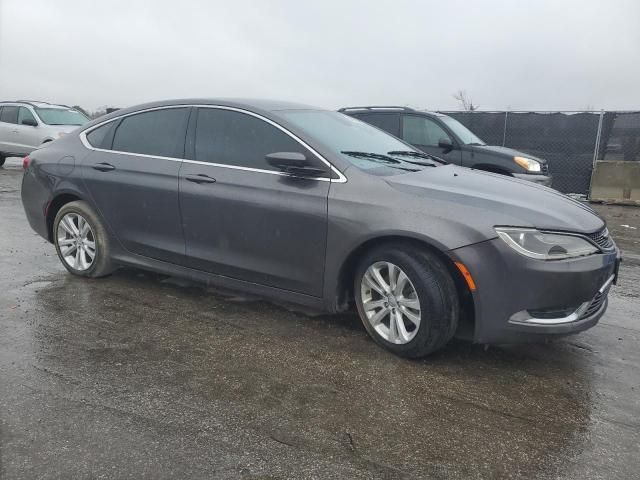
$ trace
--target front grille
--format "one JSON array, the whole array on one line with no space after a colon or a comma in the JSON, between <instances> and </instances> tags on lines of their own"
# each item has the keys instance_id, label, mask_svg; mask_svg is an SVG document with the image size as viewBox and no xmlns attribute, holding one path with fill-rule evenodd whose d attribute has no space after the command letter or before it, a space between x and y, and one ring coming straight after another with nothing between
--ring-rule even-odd
<instances>
[{"instance_id":1,"label":"front grille","mask_svg":"<svg viewBox=\"0 0 640 480\"><path fill-rule=\"evenodd\" d=\"M541 173L545 175L548 175L549 171L548 164L544 163L542 163L541 166Z\"/></svg>"},{"instance_id":2,"label":"front grille","mask_svg":"<svg viewBox=\"0 0 640 480\"><path fill-rule=\"evenodd\" d=\"M614 249L613 241L609 234L608 230L605 226L605 228L598 232L587 235L601 250L606 251L610 251Z\"/></svg>"},{"instance_id":3,"label":"front grille","mask_svg":"<svg viewBox=\"0 0 640 480\"><path fill-rule=\"evenodd\" d=\"M587 309L583 313L580 317L580 319L586 318L591 316L595 314L602 306L606 299L609 291L609 287L602 292L598 292L589 305Z\"/></svg>"}]
</instances>

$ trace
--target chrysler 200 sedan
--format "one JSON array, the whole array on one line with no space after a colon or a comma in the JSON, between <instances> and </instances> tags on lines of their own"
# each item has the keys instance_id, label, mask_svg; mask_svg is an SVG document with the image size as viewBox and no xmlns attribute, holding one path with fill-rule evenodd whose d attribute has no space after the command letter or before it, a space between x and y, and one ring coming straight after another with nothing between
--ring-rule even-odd
<instances>
[{"instance_id":1,"label":"chrysler 200 sedan","mask_svg":"<svg viewBox=\"0 0 640 480\"><path fill-rule=\"evenodd\" d=\"M340 113L295 104L260 101L192 100L159 102L126 109L101 118L26 156L21 198L32 229L53 243L65 269L82 277L102 277L124 264L336 312L355 306L367 332L379 344L402 357L420 357L441 348L455 335L485 344L538 340L578 332L595 325L607 308L607 294L617 275L620 254L601 219L588 207L553 190L521 180L446 164L374 127Z\"/></svg>"}]
</instances>

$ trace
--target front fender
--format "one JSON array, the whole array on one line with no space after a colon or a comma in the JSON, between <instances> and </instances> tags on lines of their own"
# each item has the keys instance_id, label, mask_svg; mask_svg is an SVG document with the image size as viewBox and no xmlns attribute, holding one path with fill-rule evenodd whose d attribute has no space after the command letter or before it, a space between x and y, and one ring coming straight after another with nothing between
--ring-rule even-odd
<instances>
[{"instance_id":1,"label":"front fender","mask_svg":"<svg viewBox=\"0 0 640 480\"><path fill-rule=\"evenodd\" d=\"M323 295L328 309L334 311L339 308L336 302L337 295L343 286L343 268L352 268L353 254L372 241L387 239L410 239L420 242L446 254L451 250L487 240L491 237L474 226L456 218L445 218L428 209L427 205L414 197L390 188L379 182L374 191L368 192L363 188L350 188L348 184L332 184L332 189L328 204L328 226ZM371 203L363 202L361 198L371 198L375 201ZM399 214L398 204L406 205Z\"/></svg>"}]
</instances>

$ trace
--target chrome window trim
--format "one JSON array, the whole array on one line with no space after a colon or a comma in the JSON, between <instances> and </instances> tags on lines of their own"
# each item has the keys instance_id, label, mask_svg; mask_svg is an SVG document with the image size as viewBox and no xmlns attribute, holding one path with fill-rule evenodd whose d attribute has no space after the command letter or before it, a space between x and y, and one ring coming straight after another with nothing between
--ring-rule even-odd
<instances>
[{"instance_id":1,"label":"chrome window trim","mask_svg":"<svg viewBox=\"0 0 640 480\"><path fill-rule=\"evenodd\" d=\"M89 150L126 155L134 155L147 158L152 158L196 164L207 165L223 168L261 173L320 181L327 181L333 183L346 183L347 179L335 166L300 138L277 123L261 115L241 108L218 105L185 104L154 107L133 112L104 121L82 131L79 135L82 144ZM191 108L189 107L202 108L209 108L234 111L252 116L261 120L275 127L292 138L315 155L337 175L337 179L325 177L309 177L299 176L277 171L232 165L185 159L111 150L93 147L88 141L86 137L88 133L104 125L134 115L159 110L174 108Z\"/></svg>"}]
</instances>

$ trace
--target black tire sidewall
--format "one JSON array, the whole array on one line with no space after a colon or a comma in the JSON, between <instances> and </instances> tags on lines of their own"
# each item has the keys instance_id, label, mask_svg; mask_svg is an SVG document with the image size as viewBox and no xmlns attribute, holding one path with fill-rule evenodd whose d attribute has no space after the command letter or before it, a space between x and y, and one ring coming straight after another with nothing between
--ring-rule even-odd
<instances>
[{"instance_id":1,"label":"black tire sidewall","mask_svg":"<svg viewBox=\"0 0 640 480\"><path fill-rule=\"evenodd\" d=\"M411 358L423 356L442 347L450 338L457 325L458 307L458 300L453 281L443 263L436 257L410 248L396 247L376 249L365 255L357 267L354 282L354 295L359 316L366 330L376 343L398 355ZM369 266L379 261L392 263L401 268L409 278L416 290L421 308L421 322L415 337L406 344L394 344L381 337L368 321L363 308L360 290L362 277Z\"/></svg>"},{"instance_id":2,"label":"black tire sidewall","mask_svg":"<svg viewBox=\"0 0 640 480\"><path fill-rule=\"evenodd\" d=\"M56 215L53 225L53 240L58 257L66 269L71 273L78 276L93 278L107 275L112 271L111 267L109 243L109 239L103 226L96 214L86 202L80 201L74 201L63 206ZM80 214L89 224L94 235L94 239L96 246L96 256L91 266L86 270L77 270L67 264L61 254L57 238L57 231L59 223L64 216L70 213Z\"/></svg>"}]
</instances>

